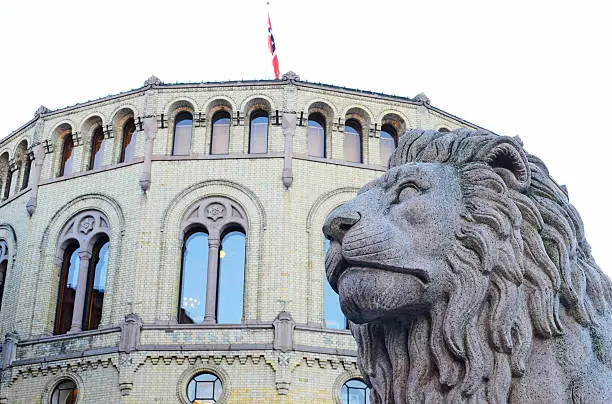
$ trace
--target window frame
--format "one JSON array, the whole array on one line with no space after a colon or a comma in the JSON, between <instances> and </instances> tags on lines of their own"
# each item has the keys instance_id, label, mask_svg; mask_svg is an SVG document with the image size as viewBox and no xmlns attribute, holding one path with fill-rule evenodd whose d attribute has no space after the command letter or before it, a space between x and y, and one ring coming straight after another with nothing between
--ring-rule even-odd
<instances>
[{"instance_id":1,"label":"window frame","mask_svg":"<svg viewBox=\"0 0 612 404\"><path fill-rule=\"evenodd\" d=\"M270 117L270 113L265 109L261 108L257 108L252 111L249 115L249 126L248 149L248 154L267 154L269 150L269 139ZM265 117L267 121L265 128L265 151L261 151L257 152L252 151L253 145L253 137L254 133L253 129L253 125L257 124L254 120Z\"/></svg>"},{"instance_id":2,"label":"window frame","mask_svg":"<svg viewBox=\"0 0 612 404\"><path fill-rule=\"evenodd\" d=\"M121 148L120 154L119 163L128 162L133 160L135 150L132 150L130 158L126 160L126 152L129 145L134 141L133 147L135 148L136 137L137 129L134 117L129 117L125 122L122 127L122 131ZM128 135L128 129L129 131L128 125L132 124L133 130L130 135L130 142L126 144L126 139Z\"/></svg>"},{"instance_id":3,"label":"window frame","mask_svg":"<svg viewBox=\"0 0 612 404\"><path fill-rule=\"evenodd\" d=\"M211 119L211 134L209 152L210 155L227 155L230 153L231 135L232 115L230 111L226 109L221 109L214 112ZM215 136L215 126L221 119L229 119L228 125L227 144L226 153L213 152L213 148ZM226 125L224 124L218 124L221 125Z\"/></svg>"},{"instance_id":4,"label":"window frame","mask_svg":"<svg viewBox=\"0 0 612 404\"><path fill-rule=\"evenodd\" d=\"M92 170L101 168L104 164L104 160L106 141L106 137L102 126L97 126L92 132L91 142L90 159L89 163L88 170ZM100 146L96 152L96 143L99 138L100 142ZM100 160L97 159L96 156L101 151ZM97 168L96 166L97 162L98 164Z\"/></svg>"},{"instance_id":5,"label":"window frame","mask_svg":"<svg viewBox=\"0 0 612 404\"><path fill-rule=\"evenodd\" d=\"M194 114L192 110L188 109L184 109L176 112L174 116L173 129L172 145L171 156L187 156L191 154L191 149L193 137L193 132L194 124L193 126L194 118ZM176 131L179 124L185 120L189 120L192 122L189 126L189 136L188 145L186 145L187 151L185 154L177 154L176 150L177 144ZM191 118L180 118L183 117L189 116ZM187 125L184 126L187 127Z\"/></svg>"},{"instance_id":6,"label":"window frame","mask_svg":"<svg viewBox=\"0 0 612 404\"><path fill-rule=\"evenodd\" d=\"M355 137L359 138L357 143L359 147L358 152L359 157L358 161L355 161L347 159L347 153L345 148L344 153L344 160L348 162L357 163L362 164L364 160L363 145L363 124L356 118L352 117L345 120L344 127L344 133L343 146L346 146L346 136L355 136L353 132L347 130L348 127L354 130L358 136Z\"/></svg>"},{"instance_id":7,"label":"window frame","mask_svg":"<svg viewBox=\"0 0 612 404\"><path fill-rule=\"evenodd\" d=\"M320 112L316 111L312 112L308 115L307 126L307 141L308 155L312 157L326 158L327 154L327 123L325 115ZM310 142L311 138L310 133L310 121L317 123L321 127L322 131L322 155L318 156L311 154L310 149Z\"/></svg>"}]
</instances>

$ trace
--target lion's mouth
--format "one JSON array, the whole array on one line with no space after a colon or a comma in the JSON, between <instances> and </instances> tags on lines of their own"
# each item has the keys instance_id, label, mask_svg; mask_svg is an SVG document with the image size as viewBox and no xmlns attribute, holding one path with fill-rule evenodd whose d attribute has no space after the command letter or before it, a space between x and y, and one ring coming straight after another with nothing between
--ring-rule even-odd
<instances>
[{"instance_id":1,"label":"lion's mouth","mask_svg":"<svg viewBox=\"0 0 612 404\"><path fill-rule=\"evenodd\" d=\"M363 260L352 259L344 257L341 251L341 245L336 242L331 242L330 247L327 253L325 263L327 277L333 289L337 291L337 286L341 277L348 269L363 270L380 270L415 276L419 281L425 285L430 282L430 277L428 272L420 268L400 267L392 265L388 265L378 262L370 262Z\"/></svg>"}]
</instances>

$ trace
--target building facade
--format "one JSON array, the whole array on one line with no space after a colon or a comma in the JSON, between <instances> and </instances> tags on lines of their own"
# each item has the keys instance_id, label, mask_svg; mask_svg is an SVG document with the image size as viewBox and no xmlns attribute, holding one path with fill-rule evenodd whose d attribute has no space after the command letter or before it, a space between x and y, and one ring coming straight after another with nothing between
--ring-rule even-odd
<instances>
[{"instance_id":1,"label":"building facade","mask_svg":"<svg viewBox=\"0 0 612 404\"><path fill-rule=\"evenodd\" d=\"M323 221L334 208L353 197L362 185L382 174L399 135L414 127L443 130L476 126L432 106L423 94L412 99L305 82L291 71L278 80L166 85L153 76L141 88L54 111L41 107L33 119L0 142L0 332L2 336L0 403L39 403L90 402L365 403L366 386L359 380L354 343L339 311L337 297L325 282Z\"/></svg>"}]
</instances>

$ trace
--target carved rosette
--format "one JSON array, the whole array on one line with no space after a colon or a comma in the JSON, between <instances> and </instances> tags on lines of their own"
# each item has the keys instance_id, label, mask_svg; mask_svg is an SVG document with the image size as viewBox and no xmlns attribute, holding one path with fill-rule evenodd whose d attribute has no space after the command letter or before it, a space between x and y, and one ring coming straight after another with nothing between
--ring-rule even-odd
<instances>
[{"instance_id":1,"label":"carved rosette","mask_svg":"<svg viewBox=\"0 0 612 404\"><path fill-rule=\"evenodd\" d=\"M211 197L199 201L193 205L188 209L182 224L183 229L191 228L195 225L200 225L206 228L209 234L210 240L219 240L224 230L231 225L239 225L246 233L247 229L247 217L243 208L235 202L227 198L219 197Z\"/></svg>"}]
</instances>

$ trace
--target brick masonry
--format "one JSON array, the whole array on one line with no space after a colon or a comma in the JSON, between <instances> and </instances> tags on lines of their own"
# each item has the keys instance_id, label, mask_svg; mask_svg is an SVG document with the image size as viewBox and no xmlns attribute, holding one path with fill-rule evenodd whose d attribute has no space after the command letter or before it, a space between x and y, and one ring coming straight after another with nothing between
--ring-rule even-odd
<instances>
[{"instance_id":1,"label":"brick masonry","mask_svg":"<svg viewBox=\"0 0 612 404\"><path fill-rule=\"evenodd\" d=\"M45 147L39 181L21 189L22 170L16 170L8 198L0 202L0 239L8 244L9 258L0 316L0 335L4 336L0 403L48 403L54 386L67 377L79 386L79 403L100 402L184 402L188 379L199 371L212 371L222 379L224 387L222 402L235 403L338 403L341 384L358 374L355 361L355 345L348 331L325 329L323 314L324 267L322 223L330 211L355 195L360 187L385 171L380 151L380 123L391 116L400 119L401 128L477 127L440 110L423 101L302 82L296 76L280 81L242 82L167 86L154 80L139 89L55 111L41 109L35 118L0 142L0 186L6 186L9 164L27 142L28 148ZM225 197L237 202L246 212L248 224L243 325L177 325L176 315L180 284L181 222L187 210L201 199L212 196ZM52 336L60 269L56 257L60 229L73 217L84 210L102 211L110 221L111 249L101 325L98 330L59 336ZM138 182L143 172L145 133L138 130L135 157L130 163L119 163L122 125L128 117L141 118L154 115L159 124L153 145L150 189L144 192ZM248 116L253 107L265 107L270 113L268 154L248 155ZM357 116L365 123L363 137L364 164L343 162L343 123L348 114ZM232 115L230 155L210 156L211 114L219 108L227 108ZM327 158L308 157L306 117L314 109L326 111ZM171 157L174 115L181 110L190 110L195 116L190 155ZM93 129L101 124L108 131L103 168L87 171ZM290 334L291 350L274 350L275 328L273 321L282 310L289 312L295 325ZM131 352L121 352L125 315L135 312L144 323ZM63 137L70 130L75 140L74 174L58 178ZM293 177L289 189L284 185L284 174L288 167ZM31 217L25 208L34 195L37 203ZM295 113L295 127L280 124Z\"/></svg>"}]
</instances>

